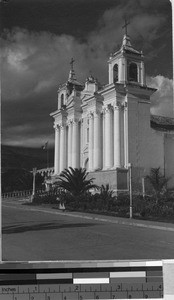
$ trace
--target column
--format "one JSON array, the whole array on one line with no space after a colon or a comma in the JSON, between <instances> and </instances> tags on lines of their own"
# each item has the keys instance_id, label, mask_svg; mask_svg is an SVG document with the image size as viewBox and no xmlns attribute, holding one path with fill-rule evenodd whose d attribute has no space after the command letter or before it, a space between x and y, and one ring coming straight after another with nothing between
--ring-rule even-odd
<instances>
[{"instance_id":1,"label":"column","mask_svg":"<svg viewBox=\"0 0 174 300\"><path fill-rule=\"evenodd\" d=\"M80 144L79 129L79 125L78 121L74 121L72 124L72 167L75 168L79 168L80 166Z\"/></svg>"},{"instance_id":2,"label":"column","mask_svg":"<svg viewBox=\"0 0 174 300\"><path fill-rule=\"evenodd\" d=\"M59 158L60 154L60 129L58 125L55 125L55 145L54 160L54 173L55 175L59 173L59 168L60 156Z\"/></svg>"},{"instance_id":3,"label":"column","mask_svg":"<svg viewBox=\"0 0 174 300\"><path fill-rule=\"evenodd\" d=\"M106 168L110 168L113 167L113 138L112 117L112 109L110 108L106 108L105 111L105 166Z\"/></svg>"},{"instance_id":4,"label":"column","mask_svg":"<svg viewBox=\"0 0 174 300\"><path fill-rule=\"evenodd\" d=\"M121 144L120 127L120 108L119 106L115 106L114 109L114 167L120 167L121 165Z\"/></svg>"},{"instance_id":5,"label":"column","mask_svg":"<svg viewBox=\"0 0 174 300\"><path fill-rule=\"evenodd\" d=\"M128 67L127 61L125 57L124 59L124 81L127 81L125 82L129 81Z\"/></svg>"},{"instance_id":6,"label":"column","mask_svg":"<svg viewBox=\"0 0 174 300\"><path fill-rule=\"evenodd\" d=\"M122 82L124 81L124 62L123 58L119 60L119 72L118 77L119 75L119 80L117 81Z\"/></svg>"},{"instance_id":7,"label":"column","mask_svg":"<svg viewBox=\"0 0 174 300\"><path fill-rule=\"evenodd\" d=\"M94 131L94 125L93 114L90 114L89 121L89 151L88 149L89 153L89 171L92 171L93 169L93 140L94 134L93 129Z\"/></svg>"},{"instance_id":8,"label":"column","mask_svg":"<svg viewBox=\"0 0 174 300\"><path fill-rule=\"evenodd\" d=\"M68 167L72 166L72 122L69 122L68 125L68 156L67 163L68 161L67 166Z\"/></svg>"},{"instance_id":9,"label":"column","mask_svg":"<svg viewBox=\"0 0 174 300\"><path fill-rule=\"evenodd\" d=\"M144 62L141 62L141 84L144 85L146 84L145 73Z\"/></svg>"},{"instance_id":10,"label":"column","mask_svg":"<svg viewBox=\"0 0 174 300\"><path fill-rule=\"evenodd\" d=\"M124 57L120 59L119 64L119 80L120 82L124 82L127 81L127 62L125 58Z\"/></svg>"},{"instance_id":11,"label":"column","mask_svg":"<svg viewBox=\"0 0 174 300\"><path fill-rule=\"evenodd\" d=\"M84 127L83 118L81 118L80 127L80 166L83 166L83 155L82 151L84 143L83 139L84 133Z\"/></svg>"},{"instance_id":12,"label":"column","mask_svg":"<svg viewBox=\"0 0 174 300\"><path fill-rule=\"evenodd\" d=\"M93 164L94 170L101 169L101 114L99 113L94 113L94 149Z\"/></svg>"},{"instance_id":13,"label":"column","mask_svg":"<svg viewBox=\"0 0 174 300\"><path fill-rule=\"evenodd\" d=\"M105 169L105 147L106 149L105 142L105 109L102 110L103 114L102 123L103 121L102 128L103 126L102 131L102 138L103 136L102 145L102 161L103 159L102 164L102 168Z\"/></svg>"},{"instance_id":14,"label":"column","mask_svg":"<svg viewBox=\"0 0 174 300\"><path fill-rule=\"evenodd\" d=\"M123 106L124 111L123 109L124 119L124 166L127 167L129 162L129 139L128 124L128 110L127 103L126 102L124 108Z\"/></svg>"},{"instance_id":15,"label":"column","mask_svg":"<svg viewBox=\"0 0 174 300\"><path fill-rule=\"evenodd\" d=\"M61 126L60 129L60 167L59 172L62 172L66 167L66 128L65 126Z\"/></svg>"}]
</instances>

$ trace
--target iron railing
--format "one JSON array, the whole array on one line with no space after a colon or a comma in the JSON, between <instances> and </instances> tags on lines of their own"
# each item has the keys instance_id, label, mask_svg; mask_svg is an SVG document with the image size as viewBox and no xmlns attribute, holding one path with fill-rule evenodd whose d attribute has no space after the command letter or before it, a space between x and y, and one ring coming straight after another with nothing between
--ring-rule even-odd
<instances>
[{"instance_id":1,"label":"iron railing","mask_svg":"<svg viewBox=\"0 0 174 300\"><path fill-rule=\"evenodd\" d=\"M2 193L2 197L3 199L10 198L17 198L28 197L32 195L33 191L34 190L26 190L22 191L15 191L6 193ZM45 193L45 190L37 190L36 189L35 194L40 194Z\"/></svg>"}]
</instances>

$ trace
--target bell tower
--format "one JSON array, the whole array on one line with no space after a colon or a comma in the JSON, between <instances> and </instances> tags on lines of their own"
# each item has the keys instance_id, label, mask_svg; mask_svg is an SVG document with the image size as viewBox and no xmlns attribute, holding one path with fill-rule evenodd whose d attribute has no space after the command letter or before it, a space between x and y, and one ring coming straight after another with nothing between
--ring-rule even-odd
<instances>
[{"instance_id":1,"label":"bell tower","mask_svg":"<svg viewBox=\"0 0 174 300\"><path fill-rule=\"evenodd\" d=\"M142 51L140 52L133 48L132 44L131 43L129 35L127 33L127 27L129 23L125 20L125 25L122 27L125 28L125 33L123 37L122 44L121 48L116 52L109 57L109 62L108 60L109 68L109 84L122 83L133 83L138 85L145 86L146 84L145 79L144 58Z\"/></svg>"},{"instance_id":2,"label":"bell tower","mask_svg":"<svg viewBox=\"0 0 174 300\"><path fill-rule=\"evenodd\" d=\"M115 140L113 144L116 145L114 152L118 163L119 168L128 169L130 163L132 166L132 173L138 184L145 171L145 166L149 165L149 153L151 153L151 143L148 142L151 135L150 118L150 96L157 90L147 86L145 79L144 57L142 51L138 51L133 47L127 31L128 22L126 20L124 26L125 30L122 41L122 45L118 51L111 55L108 61L109 69L109 83L107 86L109 95L105 95L106 103L113 100L114 106L114 110L113 114L114 122L114 132Z\"/></svg>"}]
</instances>

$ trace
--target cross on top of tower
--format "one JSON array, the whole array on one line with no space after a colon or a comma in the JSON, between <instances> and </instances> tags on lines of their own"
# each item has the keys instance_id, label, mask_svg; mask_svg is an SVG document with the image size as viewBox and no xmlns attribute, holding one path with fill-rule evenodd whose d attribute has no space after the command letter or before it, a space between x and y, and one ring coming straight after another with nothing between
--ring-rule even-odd
<instances>
[{"instance_id":1,"label":"cross on top of tower","mask_svg":"<svg viewBox=\"0 0 174 300\"><path fill-rule=\"evenodd\" d=\"M129 23L125 17L125 24L121 27L124 29L125 27L125 33L127 36L127 28L130 23L130 21Z\"/></svg>"},{"instance_id":2,"label":"cross on top of tower","mask_svg":"<svg viewBox=\"0 0 174 300\"><path fill-rule=\"evenodd\" d=\"M75 73L75 72L73 68L75 60L72 58L71 57L70 66L71 66L70 69L69 76L69 80L76 80Z\"/></svg>"},{"instance_id":3,"label":"cross on top of tower","mask_svg":"<svg viewBox=\"0 0 174 300\"><path fill-rule=\"evenodd\" d=\"M70 62L71 70L73 70L73 65L75 61L72 57Z\"/></svg>"}]
</instances>

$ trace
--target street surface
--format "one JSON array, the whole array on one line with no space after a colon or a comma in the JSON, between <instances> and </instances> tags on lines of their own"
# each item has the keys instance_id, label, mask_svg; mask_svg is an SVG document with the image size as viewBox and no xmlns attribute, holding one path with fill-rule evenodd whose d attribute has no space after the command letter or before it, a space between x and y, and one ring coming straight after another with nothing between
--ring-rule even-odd
<instances>
[{"instance_id":1,"label":"street surface","mask_svg":"<svg viewBox=\"0 0 174 300\"><path fill-rule=\"evenodd\" d=\"M60 212L54 209L22 205L20 202L5 200L2 203L3 238L2 239L2 257L4 261L32 261L55 260L101 260L140 259L170 259L174 258L174 226L168 223L169 230L157 228L163 225L163 223L147 222L141 223L152 227L149 228L136 226L129 224L124 224L114 223L118 218L87 214L85 219L85 214ZM154 223L159 226L153 228Z\"/></svg>"}]
</instances>

